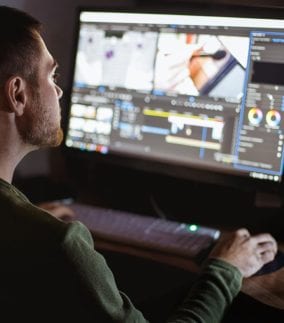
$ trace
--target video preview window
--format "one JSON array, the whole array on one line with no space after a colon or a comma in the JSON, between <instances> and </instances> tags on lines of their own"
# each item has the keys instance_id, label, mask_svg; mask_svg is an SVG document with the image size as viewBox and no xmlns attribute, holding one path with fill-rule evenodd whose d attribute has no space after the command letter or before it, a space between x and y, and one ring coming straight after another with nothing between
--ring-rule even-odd
<instances>
[{"instance_id":1,"label":"video preview window","mask_svg":"<svg viewBox=\"0 0 284 323\"><path fill-rule=\"evenodd\" d=\"M158 49L155 72L154 89L181 94L200 96L205 95L217 97L238 98L242 98L243 85L247 63L249 41L249 37L224 36L220 36L204 34L180 33L163 33L159 34Z\"/></svg>"},{"instance_id":2,"label":"video preview window","mask_svg":"<svg viewBox=\"0 0 284 323\"><path fill-rule=\"evenodd\" d=\"M80 87L91 86L104 86L125 88L130 90L155 91L164 94L179 94L199 96L208 96L226 98L241 99L243 92L243 87L249 44L249 37L244 37L188 33L169 33L152 31L104 30L90 24L86 24L81 27L78 53L76 58L75 85Z\"/></svg>"}]
</instances>

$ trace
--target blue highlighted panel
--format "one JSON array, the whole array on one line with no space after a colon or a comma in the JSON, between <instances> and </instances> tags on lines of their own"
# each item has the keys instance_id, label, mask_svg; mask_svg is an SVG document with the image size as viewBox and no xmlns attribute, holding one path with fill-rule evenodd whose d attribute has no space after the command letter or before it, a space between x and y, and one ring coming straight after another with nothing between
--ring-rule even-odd
<instances>
[{"instance_id":1,"label":"blue highlighted panel","mask_svg":"<svg viewBox=\"0 0 284 323\"><path fill-rule=\"evenodd\" d=\"M144 126L141 128L142 132L147 133L157 134L162 135L169 135L170 131L167 129L155 127L145 126Z\"/></svg>"}]
</instances>

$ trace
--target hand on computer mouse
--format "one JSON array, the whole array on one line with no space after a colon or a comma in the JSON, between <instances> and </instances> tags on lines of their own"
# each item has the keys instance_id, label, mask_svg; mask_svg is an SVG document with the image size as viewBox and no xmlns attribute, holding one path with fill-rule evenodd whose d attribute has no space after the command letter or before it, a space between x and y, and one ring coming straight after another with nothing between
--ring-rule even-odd
<instances>
[{"instance_id":1,"label":"hand on computer mouse","mask_svg":"<svg viewBox=\"0 0 284 323\"><path fill-rule=\"evenodd\" d=\"M62 203L58 202L45 202L37 204L37 206L43 209L55 217L62 220L66 221L70 221L74 218L75 214L73 210L67 206Z\"/></svg>"},{"instance_id":2,"label":"hand on computer mouse","mask_svg":"<svg viewBox=\"0 0 284 323\"><path fill-rule=\"evenodd\" d=\"M278 251L276 254L274 259L260 268L253 276L255 276L266 275L279 270L284 266L284 254L282 251L278 250Z\"/></svg>"},{"instance_id":3,"label":"hand on computer mouse","mask_svg":"<svg viewBox=\"0 0 284 323\"><path fill-rule=\"evenodd\" d=\"M277 251L277 244L274 238L270 234L266 233L251 236L247 229L240 229L232 233L228 234L221 238L212 251L209 256L211 258L217 258L227 262L238 268L245 278L252 276L255 273L265 264L273 260Z\"/></svg>"}]
</instances>

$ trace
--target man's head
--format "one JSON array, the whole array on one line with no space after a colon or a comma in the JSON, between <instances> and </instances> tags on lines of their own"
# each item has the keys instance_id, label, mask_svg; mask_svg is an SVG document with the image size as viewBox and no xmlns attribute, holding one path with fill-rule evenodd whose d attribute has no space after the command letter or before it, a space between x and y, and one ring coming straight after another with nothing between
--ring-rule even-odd
<instances>
[{"instance_id":1,"label":"man's head","mask_svg":"<svg viewBox=\"0 0 284 323\"><path fill-rule=\"evenodd\" d=\"M54 146L59 145L62 140L63 135L60 126L60 110L58 101L62 95L62 91L56 84L56 71L57 65L47 49L40 35L41 25L36 19L21 11L11 8L0 6L0 105L0 112L11 113L15 116L15 124L22 141L30 146Z\"/></svg>"}]
</instances>

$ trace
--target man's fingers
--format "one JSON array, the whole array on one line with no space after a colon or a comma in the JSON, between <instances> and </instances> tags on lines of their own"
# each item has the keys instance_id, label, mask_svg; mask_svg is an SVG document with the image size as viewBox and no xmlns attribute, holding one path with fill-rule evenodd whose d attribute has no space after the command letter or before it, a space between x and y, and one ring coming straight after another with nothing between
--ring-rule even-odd
<instances>
[{"instance_id":1,"label":"man's fingers","mask_svg":"<svg viewBox=\"0 0 284 323\"><path fill-rule=\"evenodd\" d=\"M258 244L257 248L260 253L267 252L265 251L270 251L274 253L274 255L277 251L277 247L276 243L272 242L274 241L268 241L270 242L266 242Z\"/></svg>"},{"instance_id":2,"label":"man's fingers","mask_svg":"<svg viewBox=\"0 0 284 323\"><path fill-rule=\"evenodd\" d=\"M265 234L260 234L255 236L252 238L255 243L257 243L257 249L261 251L260 252L270 251L274 252L274 255L277 251L277 243L275 239L269 234L267 233L263 233Z\"/></svg>"},{"instance_id":3,"label":"man's fingers","mask_svg":"<svg viewBox=\"0 0 284 323\"><path fill-rule=\"evenodd\" d=\"M239 229L236 231L235 232L236 235L240 237L244 237L246 238L250 237L250 235L249 231L245 228L240 228L242 229Z\"/></svg>"},{"instance_id":4,"label":"man's fingers","mask_svg":"<svg viewBox=\"0 0 284 323\"><path fill-rule=\"evenodd\" d=\"M46 210L53 208L58 205L60 205L60 203L58 202L41 202L43 203L38 203L37 206L44 209L48 209Z\"/></svg>"},{"instance_id":5,"label":"man's fingers","mask_svg":"<svg viewBox=\"0 0 284 323\"><path fill-rule=\"evenodd\" d=\"M72 220L75 216L75 214L73 210L67 206L64 205L57 202L45 202L47 203L42 203L38 205L40 207L51 214L57 218L69 220Z\"/></svg>"},{"instance_id":6,"label":"man's fingers","mask_svg":"<svg viewBox=\"0 0 284 323\"><path fill-rule=\"evenodd\" d=\"M67 207L63 205L59 205L59 206L54 207L49 210L51 212L55 215L58 216L65 215L63 216L68 216L72 217L75 216L75 215L74 211Z\"/></svg>"},{"instance_id":7,"label":"man's fingers","mask_svg":"<svg viewBox=\"0 0 284 323\"><path fill-rule=\"evenodd\" d=\"M265 264L271 262L274 258L275 257L275 253L273 251L267 250L269 251L266 251L260 254L261 259L264 265Z\"/></svg>"},{"instance_id":8,"label":"man's fingers","mask_svg":"<svg viewBox=\"0 0 284 323\"><path fill-rule=\"evenodd\" d=\"M259 244L261 243L270 242L274 242L276 245L275 239L268 233L262 233L264 234L259 234L254 236L252 239L254 239L255 242Z\"/></svg>"}]
</instances>

